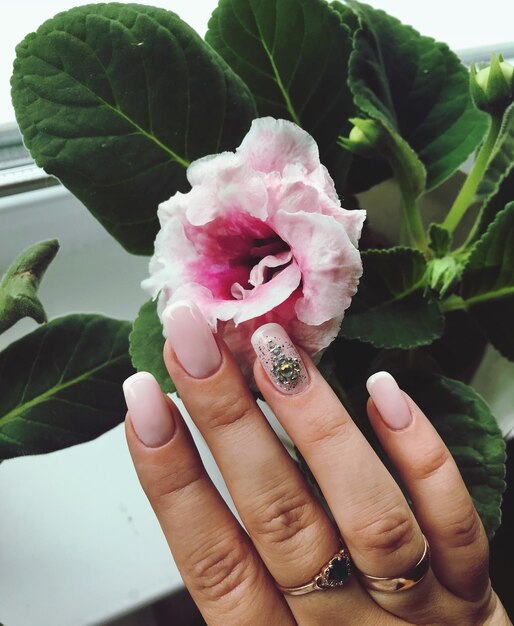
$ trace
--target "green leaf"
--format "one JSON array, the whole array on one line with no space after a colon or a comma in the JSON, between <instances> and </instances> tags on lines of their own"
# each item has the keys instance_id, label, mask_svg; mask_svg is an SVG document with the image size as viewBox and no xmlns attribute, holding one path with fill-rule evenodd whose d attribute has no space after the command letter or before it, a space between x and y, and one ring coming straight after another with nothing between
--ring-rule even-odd
<instances>
[{"instance_id":1,"label":"green leaf","mask_svg":"<svg viewBox=\"0 0 514 626\"><path fill-rule=\"evenodd\" d=\"M128 338L130 323L107 318L97 315L70 315L52 321L8 346L0 355L0 460L23 455L46 453L90 440L100 435L123 421L126 411L122 390L122 382L133 373L128 353Z\"/></svg>"},{"instance_id":2,"label":"green leaf","mask_svg":"<svg viewBox=\"0 0 514 626\"><path fill-rule=\"evenodd\" d=\"M333 0L335 1L329 2L330 7L339 14L343 22L350 30L353 34L359 27L359 20L357 16L352 9L347 6L338 0Z\"/></svg>"},{"instance_id":3,"label":"green leaf","mask_svg":"<svg viewBox=\"0 0 514 626\"><path fill-rule=\"evenodd\" d=\"M354 49L350 60L349 83L357 108L382 124L390 136L391 144L403 166L404 173L417 197L425 188L429 190L438 186L456 170L481 141L487 128L487 116L476 109L470 98L468 72L457 57L446 45L424 36L384 12L353 0L346 2L358 15L363 28L355 34ZM371 170L371 182L376 183L376 167L365 162L361 165ZM351 170L349 180L356 174ZM423 178L426 169L426 184Z\"/></svg>"},{"instance_id":4,"label":"green leaf","mask_svg":"<svg viewBox=\"0 0 514 626\"><path fill-rule=\"evenodd\" d=\"M475 245L464 268L460 293L464 306L474 316L492 344L508 359L514 360L514 333L512 327L514 316L514 201L503 209L489 226L486 232Z\"/></svg>"},{"instance_id":5,"label":"green leaf","mask_svg":"<svg viewBox=\"0 0 514 626\"><path fill-rule=\"evenodd\" d=\"M130 353L134 367L139 371L147 371L154 375L164 393L171 393L175 391L175 387L166 368L163 358L163 352L164 340L162 324L157 314L157 302L150 300L142 306L136 319L129 338L130 344Z\"/></svg>"},{"instance_id":6,"label":"green leaf","mask_svg":"<svg viewBox=\"0 0 514 626\"><path fill-rule=\"evenodd\" d=\"M501 495L505 488L505 446L501 431L486 402L470 387L458 381L436 374L412 372L397 376L399 384L416 402L429 418L451 452L457 464L486 530L487 535L490 539L500 524L500 513Z\"/></svg>"},{"instance_id":7,"label":"green leaf","mask_svg":"<svg viewBox=\"0 0 514 626\"><path fill-rule=\"evenodd\" d=\"M414 249L398 247L387 250L369 250L362 253L362 258L364 271L356 294L341 327L340 335L348 339L356 339L371 343L374 347L395 348L411 348L430 343L442 334L444 327L444 319L437 303L432 298L424 296L427 285L427 263L422 253Z\"/></svg>"},{"instance_id":8,"label":"green leaf","mask_svg":"<svg viewBox=\"0 0 514 626\"><path fill-rule=\"evenodd\" d=\"M433 253L436 258L441 258L447 255L450 250L452 243L452 234L445 228L441 225L436 223L431 223L428 230L429 240L428 244Z\"/></svg>"},{"instance_id":9,"label":"green leaf","mask_svg":"<svg viewBox=\"0 0 514 626\"><path fill-rule=\"evenodd\" d=\"M472 240L476 241L483 235L499 211L503 209L508 202L514 201L514 101L505 112L501 126L489 164L476 193L475 201L479 203L480 211L477 226L472 235Z\"/></svg>"},{"instance_id":10,"label":"green leaf","mask_svg":"<svg viewBox=\"0 0 514 626\"><path fill-rule=\"evenodd\" d=\"M0 284L0 333L4 332L19 320L25 317L30 317L40 324L46 322L47 318L43 306L38 297L37 291L43 276L49 265L55 257L59 249L59 243L55 239L40 242L32 245L20 254L8 269Z\"/></svg>"},{"instance_id":11,"label":"green leaf","mask_svg":"<svg viewBox=\"0 0 514 626\"><path fill-rule=\"evenodd\" d=\"M12 96L17 119L26 144L37 164L56 177L80 199L100 222L129 252L151 255L158 224L156 213L158 204L178 191L187 191L186 169L190 161L206 155L232 149L238 145L256 114L254 101L247 87L216 53L186 24L170 11L143 5L111 3L81 6L59 14L26 37L18 47L12 80Z\"/></svg>"},{"instance_id":12,"label":"green leaf","mask_svg":"<svg viewBox=\"0 0 514 626\"><path fill-rule=\"evenodd\" d=\"M224 58L250 88L257 104L259 115L288 119L300 125L312 135L319 144L321 157L325 164L341 151L336 146L338 135L351 127L347 120L354 111L351 95L346 84L347 67L352 41L350 29L343 21L345 14L334 10L323 0L221 0L210 19L206 39Z\"/></svg>"}]
</instances>

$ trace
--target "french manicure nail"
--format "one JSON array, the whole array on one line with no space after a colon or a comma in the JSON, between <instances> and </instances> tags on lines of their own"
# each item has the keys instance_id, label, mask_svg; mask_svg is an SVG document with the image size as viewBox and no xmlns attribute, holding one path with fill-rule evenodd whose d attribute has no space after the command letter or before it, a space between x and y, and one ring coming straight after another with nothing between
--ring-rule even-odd
<instances>
[{"instance_id":1,"label":"french manicure nail","mask_svg":"<svg viewBox=\"0 0 514 626\"><path fill-rule=\"evenodd\" d=\"M385 371L380 371L370 376L366 384L367 389L377 409L386 425L394 430L400 430L405 428L411 424L412 420L411 412L399 387L392 375Z\"/></svg>"},{"instance_id":2,"label":"french manicure nail","mask_svg":"<svg viewBox=\"0 0 514 626\"><path fill-rule=\"evenodd\" d=\"M258 328L252 336L251 341L258 358L273 384L282 392L291 395L301 392L308 386L309 380L307 372L299 354L286 332L278 323L268 323Z\"/></svg>"},{"instance_id":3,"label":"french manicure nail","mask_svg":"<svg viewBox=\"0 0 514 626\"><path fill-rule=\"evenodd\" d=\"M221 363L221 355L209 324L199 309L194 303L187 301L178 301L168 307L164 314L164 322L168 340L183 368L192 376L196 378L204 378L214 373L219 367Z\"/></svg>"},{"instance_id":4,"label":"french manicure nail","mask_svg":"<svg viewBox=\"0 0 514 626\"><path fill-rule=\"evenodd\" d=\"M172 413L155 378L148 372L138 372L127 379L123 384L123 389L131 421L138 437L147 447L158 447L163 445L171 439L175 431L175 425Z\"/></svg>"}]
</instances>

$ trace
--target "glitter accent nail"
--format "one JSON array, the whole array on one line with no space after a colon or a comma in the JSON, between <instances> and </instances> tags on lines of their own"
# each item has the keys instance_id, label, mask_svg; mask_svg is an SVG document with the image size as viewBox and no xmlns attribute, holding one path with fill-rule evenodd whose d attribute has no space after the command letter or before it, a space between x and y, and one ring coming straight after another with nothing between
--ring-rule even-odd
<instances>
[{"instance_id":1,"label":"glitter accent nail","mask_svg":"<svg viewBox=\"0 0 514 626\"><path fill-rule=\"evenodd\" d=\"M308 384L308 375L300 356L284 329L279 324L271 323L262 326L256 330L252 337L252 344L261 363L274 385L282 392L288 394L294 394L304 390Z\"/></svg>"}]
</instances>

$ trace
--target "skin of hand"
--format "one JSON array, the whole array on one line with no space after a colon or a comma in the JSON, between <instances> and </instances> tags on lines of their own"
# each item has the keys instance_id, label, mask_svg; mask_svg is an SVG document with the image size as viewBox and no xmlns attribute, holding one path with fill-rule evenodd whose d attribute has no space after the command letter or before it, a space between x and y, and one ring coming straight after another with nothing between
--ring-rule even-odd
<instances>
[{"instance_id":1,"label":"skin of hand","mask_svg":"<svg viewBox=\"0 0 514 626\"><path fill-rule=\"evenodd\" d=\"M259 390L310 467L324 495L336 524L331 521L262 413L226 344L213 333L196 305L182 300L167 311L164 360L185 407L206 441L220 469L245 529L236 519L211 482L177 407L162 392L152 375L142 371L127 380L124 387L128 408L125 433L138 476L158 519L186 586L209 626L346 624L358 626L414 624L433 625L505 625L512 624L490 584L488 572L488 543L479 518L452 457L425 414L386 371L375 374L368 381L368 415L373 428L409 494L415 516L400 489L306 353L292 343L281 326L272 323L258 328L251 339L257 355L253 373ZM352 557L352 574L343 587L295 596L281 593L276 586L295 587L309 582L340 548L340 537ZM431 566L421 582L409 589L394 593L369 590L359 572L376 577L394 577L410 571L419 560L424 550L424 534L430 546Z\"/></svg>"}]
</instances>

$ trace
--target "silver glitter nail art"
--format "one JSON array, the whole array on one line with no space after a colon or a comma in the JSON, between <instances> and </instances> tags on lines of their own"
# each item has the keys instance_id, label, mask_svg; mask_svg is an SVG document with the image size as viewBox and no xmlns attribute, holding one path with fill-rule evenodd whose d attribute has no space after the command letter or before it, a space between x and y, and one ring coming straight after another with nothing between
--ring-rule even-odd
<instances>
[{"instance_id":1,"label":"silver glitter nail art","mask_svg":"<svg viewBox=\"0 0 514 626\"><path fill-rule=\"evenodd\" d=\"M306 386L308 379L304 366L294 346L288 339L278 336L279 333L262 332L254 344L257 350L257 353L262 364L273 382L285 393L296 393L302 390Z\"/></svg>"}]
</instances>

